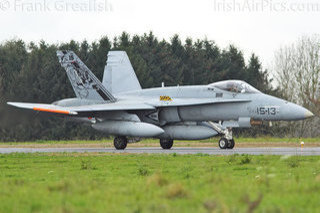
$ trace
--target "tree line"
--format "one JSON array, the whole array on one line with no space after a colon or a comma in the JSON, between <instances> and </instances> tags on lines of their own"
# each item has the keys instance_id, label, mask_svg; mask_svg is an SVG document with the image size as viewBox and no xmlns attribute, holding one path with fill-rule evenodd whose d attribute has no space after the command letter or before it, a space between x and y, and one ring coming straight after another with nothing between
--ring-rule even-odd
<instances>
[{"instance_id":1,"label":"tree line","mask_svg":"<svg viewBox=\"0 0 320 213\"><path fill-rule=\"evenodd\" d=\"M236 79L244 80L261 91L270 94L276 94L279 90L272 88L272 79L268 78L268 71L264 70L258 57L253 53L248 61L246 61L241 50L232 45L222 50L214 41L203 39L192 40L190 37L183 41L176 34L169 40L160 40L151 32L141 35L131 35L124 33L112 39L106 36L97 41L89 43L85 40L81 42L71 41L58 44L50 44L44 41L27 43L21 40L11 40L0 43L0 95L1 99L0 110L0 141L8 141L82 139L100 139L107 136L93 130L88 126L76 124L60 118L54 117L48 118L34 112L21 111L7 106L6 101L50 103L60 99L74 97L74 93L64 70L57 61L56 50L73 50L98 78L102 79L108 51L113 50L125 50L128 55L139 80L143 88L158 87L163 81L167 85L184 85L207 84L221 80ZM266 128L255 128L248 133L252 135L261 134L269 134L273 131ZM239 131L239 134L249 134L245 132Z\"/></svg>"}]
</instances>

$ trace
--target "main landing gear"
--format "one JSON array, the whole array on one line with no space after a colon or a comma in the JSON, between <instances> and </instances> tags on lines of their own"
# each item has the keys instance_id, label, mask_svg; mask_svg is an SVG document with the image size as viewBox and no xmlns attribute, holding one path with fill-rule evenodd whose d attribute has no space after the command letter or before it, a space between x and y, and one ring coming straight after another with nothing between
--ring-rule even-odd
<instances>
[{"instance_id":1,"label":"main landing gear","mask_svg":"<svg viewBox=\"0 0 320 213\"><path fill-rule=\"evenodd\" d=\"M122 136L118 136L114 138L114 147L118 150L124 150L127 146L128 143L137 142L141 140L134 139L128 140L127 137ZM164 149L171 149L173 145L173 140L171 139L160 139L160 146Z\"/></svg>"},{"instance_id":2,"label":"main landing gear","mask_svg":"<svg viewBox=\"0 0 320 213\"><path fill-rule=\"evenodd\" d=\"M235 142L232 135L232 128L225 128L220 125L221 124L214 123L210 121L208 122L212 128L220 134L224 136L219 141L219 145L220 149L233 149L235 145Z\"/></svg>"},{"instance_id":3,"label":"main landing gear","mask_svg":"<svg viewBox=\"0 0 320 213\"><path fill-rule=\"evenodd\" d=\"M171 139L160 139L160 146L164 149L171 149L173 145L173 140Z\"/></svg>"},{"instance_id":4,"label":"main landing gear","mask_svg":"<svg viewBox=\"0 0 320 213\"><path fill-rule=\"evenodd\" d=\"M127 147L128 139L126 137L120 136L122 137L118 136L114 138L114 147L118 150L123 150Z\"/></svg>"}]
</instances>

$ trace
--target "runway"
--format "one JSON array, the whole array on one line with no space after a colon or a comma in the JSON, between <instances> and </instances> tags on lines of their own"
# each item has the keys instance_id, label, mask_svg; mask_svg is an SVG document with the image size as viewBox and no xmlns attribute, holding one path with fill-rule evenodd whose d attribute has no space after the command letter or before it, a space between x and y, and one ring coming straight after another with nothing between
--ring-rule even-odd
<instances>
[{"instance_id":1,"label":"runway","mask_svg":"<svg viewBox=\"0 0 320 213\"><path fill-rule=\"evenodd\" d=\"M117 150L113 148L0 148L0 154L21 153L87 153L118 153L141 154L174 154L172 153L181 154L198 154L221 155L243 154L256 155L303 155L307 156L316 155L320 155L320 147L304 148L281 147L279 148L236 148L232 150L222 150L218 148L209 148L203 147L199 148L185 147L174 147L170 150L164 150L160 148L150 147L146 147L142 148L128 148L124 150Z\"/></svg>"}]
</instances>

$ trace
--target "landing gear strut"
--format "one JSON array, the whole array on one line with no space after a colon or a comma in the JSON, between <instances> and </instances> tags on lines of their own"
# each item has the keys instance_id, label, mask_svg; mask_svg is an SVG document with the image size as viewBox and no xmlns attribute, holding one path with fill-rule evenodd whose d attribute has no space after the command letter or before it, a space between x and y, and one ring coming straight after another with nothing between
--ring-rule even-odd
<instances>
[{"instance_id":1,"label":"landing gear strut","mask_svg":"<svg viewBox=\"0 0 320 213\"><path fill-rule=\"evenodd\" d=\"M124 150L126 148L128 141L126 137L122 137L118 136L114 138L114 147L118 150Z\"/></svg>"},{"instance_id":2,"label":"landing gear strut","mask_svg":"<svg viewBox=\"0 0 320 213\"><path fill-rule=\"evenodd\" d=\"M171 139L160 139L160 146L164 149L171 149L173 145L173 140Z\"/></svg>"},{"instance_id":3,"label":"landing gear strut","mask_svg":"<svg viewBox=\"0 0 320 213\"><path fill-rule=\"evenodd\" d=\"M235 142L232 135L232 128L223 128L220 124L214 123L209 121L210 126L220 134L224 136L219 141L219 145L220 149L233 149L235 145Z\"/></svg>"}]
</instances>

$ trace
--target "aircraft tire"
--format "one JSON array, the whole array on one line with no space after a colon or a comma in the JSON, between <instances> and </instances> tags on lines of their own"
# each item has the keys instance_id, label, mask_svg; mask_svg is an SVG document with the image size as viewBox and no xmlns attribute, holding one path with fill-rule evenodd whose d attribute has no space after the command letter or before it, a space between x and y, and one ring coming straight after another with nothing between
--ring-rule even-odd
<instances>
[{"instance_id":1,"label":"aircraft tire","mask_svg":"<svg viewBox=\"0 0 320 213\"><path fill-rule=\"evenodd\" d=\"M173 140L171 139L160 139L160 146L164 149L171 149L173 145Z\"/></svg>"},{"instance_id":2,"label":"aircraft tire","mask_svg":"<svg viewBox=\"0 0 320 213\"><path fill-rule=\"evenodd\" d=\"M232 140L229 140L228 147L226 148L230 149L233 149L235 145L235 143L234 139L230 139Z\"/></svg>"},{"instance_id":3,"label":"aircraft tire","mask_svg":"<svg viewBox=\"0 0 320 213\"><path fill-rule=\"evenodd\" d=\"M227 149L229 144L229 141L225 138L221 138L219 141L219 145L220 149Z\"/></svg>"},{"instance_id":4,"label":"aircraft tire","mask_svg":"<svg viewBox=\"0 0 320 213\"><path fill-rule=\"evenodd\" d=\"M114 147L118 150L124 150L126 148L128 141L126 137L115 137L114 140Z\"/></svg>"}]
</instances>

